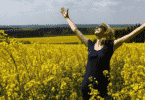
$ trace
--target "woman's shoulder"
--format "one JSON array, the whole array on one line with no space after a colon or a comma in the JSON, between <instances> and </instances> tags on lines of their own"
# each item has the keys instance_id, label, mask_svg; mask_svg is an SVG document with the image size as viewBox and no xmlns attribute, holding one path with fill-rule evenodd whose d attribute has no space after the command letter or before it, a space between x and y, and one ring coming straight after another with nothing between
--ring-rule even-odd
<instances>
[{"instance_id":1,"label":"woman's shoulder","mask_svg":"<svg viewBox=\"0 0 145 100\"><path fill-rule=\"evenodd\" d=\"M87 46L92 45L90 46L94 45L94 40L89 39L87 44L89 45Z\"/></svg>"},{"instance_id":2,"label":"woman's shoulder","mask_svg":"<svg viewBox=\"0 0 145 100\"><path fill-rule=\"evenodd\" d=\"M90 40L90 42L95 43L97 42L97 39L92 39L94 40Z\"/></svg>"}]
</instances>

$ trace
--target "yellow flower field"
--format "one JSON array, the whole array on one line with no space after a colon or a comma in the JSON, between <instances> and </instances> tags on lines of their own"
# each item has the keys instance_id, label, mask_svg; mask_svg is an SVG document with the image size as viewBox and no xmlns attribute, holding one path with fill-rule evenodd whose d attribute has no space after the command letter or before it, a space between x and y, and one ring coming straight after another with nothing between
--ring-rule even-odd
<instances>
[{"instance_id":1,"label":"yellow flower field","mask_svg":"<svg viewBox=\"0 0 145 100\"><path fill-rule=\"evenodd\" d=\"M42 100L48 98L48 100L82 100L81 93L80 89L82 84L84 75L86 70L85 70L87 63L87 58L88 54L87 49L83 44L73 45L67 45L67 47L63 47L62 45L57 46L46 44L36 44L38 43L30 44L24 44L11 40L11 43L9 45L4 42L0 43L0 48L1 46L0 53L0 70L1 68L0 76L1 80L0 83L1 87L0 92L1 92L0 99L7 100L7 99L11 100L15 100L17 97L17 100L33 100L31 99ZM145 84L144 80L145 71L144 73L145 63L145 52L144 54L145 48L145 43L139 44L133 44L135 45L125 43L115 51L110 61L110 82L108 86L108 93L114 97L114 100L122 100L129 97L133 100L143 100L145 97L145 93L144 89ZM91 89L93 93L89 93L92 95L92 100L98 94L98 90ZM104 76L109 72L104 70ZM68 39L70 43L73 40L75 39ZM47 41L46 39L42 40L39 42ZM32 41L38 40L33 39Z\"/></svg>"}]
</instances>

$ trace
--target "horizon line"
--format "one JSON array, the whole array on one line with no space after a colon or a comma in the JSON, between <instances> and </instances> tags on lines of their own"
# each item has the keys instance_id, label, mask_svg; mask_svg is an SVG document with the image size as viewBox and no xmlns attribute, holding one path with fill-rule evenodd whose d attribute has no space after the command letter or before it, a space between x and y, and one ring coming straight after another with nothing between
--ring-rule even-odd
<instances>
[{"instance_id":1,"label":"horizon line","mask_svg":"<svg viewBox=\"0 0 145 100\"><path fill-rule=\"evenodd\" d=\"M28 25L64 25L62 24L25 24ZM138 23L134 24L116 24L119 25L134 25L139 24L141 23ZM92 24L74 24L77 25L94 25ZM0 25L1 26L11 26L9 25ZM66 25L70 25L68 24L63 24ZM112 24L107 24L110 25ZM15 25L14 24L14 26L15 26Z\"/></svg>"}]
</instances>

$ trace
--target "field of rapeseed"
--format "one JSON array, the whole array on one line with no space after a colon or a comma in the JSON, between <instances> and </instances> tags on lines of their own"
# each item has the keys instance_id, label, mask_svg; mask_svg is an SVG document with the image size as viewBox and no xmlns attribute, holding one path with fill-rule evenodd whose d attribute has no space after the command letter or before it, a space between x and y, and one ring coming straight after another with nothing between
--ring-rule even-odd
<instances>
[{"instance_id":1,"label":"field of rapeseed","mask_svg":"<svg viewBox=\"0 0 145 100\"><path fill-rule=\"evenodd\" d=\"M36 43L32 44L28 49L25 45L14 40L12 40L9 45L4 42L0 43L0 67L1 71L0 74L0 99L5 100L46 100L44 99L51 100L82 100L81 93L80 89L82 84L86 66L87 64L87 58L88 54L87 49L83 44L75 45L71 46L71 49L67 50L60 47L56 47L52 45L46 44L40 45L42 44ZM132 100L145 100L145 89L144 91L145 84L144 80L145 72L145 45L144 43L137 45L138 44L132 45L133 44L128 45L124 43L121 47L116 50L113 55L110 62L110 82L108 86L108 93L114 97L114 100L124 100L125 98L129 98ZM97 96L97 90L92 90L92 100L94 96ZM108 72L105 69L104 74Z\"/></svg>"}]
</instances>

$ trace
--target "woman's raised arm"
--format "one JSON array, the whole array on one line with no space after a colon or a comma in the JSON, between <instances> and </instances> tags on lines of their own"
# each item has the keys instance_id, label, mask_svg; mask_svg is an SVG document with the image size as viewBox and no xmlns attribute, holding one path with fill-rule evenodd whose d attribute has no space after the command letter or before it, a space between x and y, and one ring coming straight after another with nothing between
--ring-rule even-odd
<instances>
[{"instance_id":1,"label":"woman's raised arm","mask_svg":"<svg viewBox=\"0 0 145 100\"><path fill-rule=\"evenodd\" d=\"M128 34L120 38L113 42L115 43L114 46L116 44L125 42L126 44L128 42L134 37L140 33L144 30L145 30L145 22L144 24L137 28L135 30Z\"/></svg>"},{"instance_id":2,"label":"woman's raised arm","mask_svg":"<svg viewBox=\"0 0 145 100\"><path fill-rule=\"evenodd\" d=\"M89 39L85 37L84 36L77 28L76 26L69 17L68 12L69 14L69 10L67 8L67 12L64 8L63 6L61 9L62 16L67 19L68 22L72 30L78 37L85 45L87 48L87 43Z\"/></svg>"}]
</instances>

